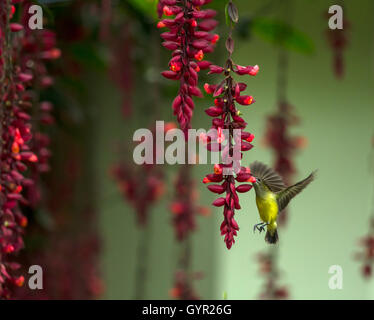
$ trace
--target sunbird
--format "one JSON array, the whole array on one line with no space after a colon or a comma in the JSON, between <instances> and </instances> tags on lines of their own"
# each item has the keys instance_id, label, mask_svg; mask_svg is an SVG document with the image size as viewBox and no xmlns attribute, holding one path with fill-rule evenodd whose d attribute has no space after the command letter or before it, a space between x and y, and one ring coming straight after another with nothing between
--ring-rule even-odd
<instances>
[{"instance_id":1,"label":"sunbird","mask_svg":"<svg viewBox=\"0 0 374 320\"><path fill-rule=\"evenodd\" d=\"M261 233L267 226L267 231L265 237L265 241L271 244L275 244L278 240L277 223L278 214L287 206L291 199L301 192L315 177L316 171L312 172L308 177L293 185L288 187L286 187L280 175L271 168L260 162L256 161L250 165L251 174L256 178L256 182L253 183L256 195L256 202L260 217L263 222L259 223L254 226L254 233L256 229Z\"/></svg>"}]
</instances>

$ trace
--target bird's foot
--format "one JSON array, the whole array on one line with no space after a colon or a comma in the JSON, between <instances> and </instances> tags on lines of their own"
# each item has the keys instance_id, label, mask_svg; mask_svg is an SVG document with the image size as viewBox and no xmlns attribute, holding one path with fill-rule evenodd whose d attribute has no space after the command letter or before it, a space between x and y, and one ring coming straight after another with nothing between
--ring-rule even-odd
<instances>
[{"instance_id":1,"label":"bird's foot","mask_svg":"<svg viewBox=\"0 0 374 320\"><path fill-rule=\"evenodd\" d=\"M255 224L253 228L253 232L255 233L256 229L258 229L260 225L264 224L262 223L257 223L259 224Z\"/></svg>"},{"instance_id":2,"label":"bird's foot","mask_svg":"<svg viewBox=\"0 0 374 320\"><path fill-rule=\"evenodd\" d=\"M264 231L265 231L265 226L266 228L267 224L263 224L265 225L261 225L258 230L259 230L260 233Z\"/></svg>"},{"instance_id":3,"label":"bird's foot","mask_svg":"<svg viewBox=\"0 0 374 320\"><path fill-rule=\"evenodd\" d=\"M265 227L269 224L267 223L262 222L262 223L255 224L254 227L254 231L255 233L256 229L261 233L261 232L265 231Z\"/></svg>"}]
</instances>

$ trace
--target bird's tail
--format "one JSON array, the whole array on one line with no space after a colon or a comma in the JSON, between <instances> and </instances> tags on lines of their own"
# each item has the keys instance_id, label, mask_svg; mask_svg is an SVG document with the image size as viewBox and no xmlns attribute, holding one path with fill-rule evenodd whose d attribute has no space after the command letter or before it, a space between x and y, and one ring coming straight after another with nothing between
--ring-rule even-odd
<instances>
[{"instance_id":1,"label":"bird's tail","mask_svg":"<svg viewBox=\"0 0 374 320\"><path fill-rule=\"evenodd\" d=\"M274 244L277 243L278 239L279 239L277 231L277 229L273 230L270 231L268 229L265 236L265 241L270 244Z\"/></svg>"}]
</instances>

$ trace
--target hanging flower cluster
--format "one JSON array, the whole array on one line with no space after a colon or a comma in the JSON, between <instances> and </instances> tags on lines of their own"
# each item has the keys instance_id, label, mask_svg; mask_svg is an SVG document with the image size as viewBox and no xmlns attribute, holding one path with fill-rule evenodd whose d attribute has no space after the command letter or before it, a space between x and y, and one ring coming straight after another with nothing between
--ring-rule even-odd
<instances>
[{"instance_id":1,"label":"hanging flower cluster","mask_svg":"<svg viewBox=\"0 0 374 320\"><path fill-rule=\"evenodd\" d=\"M361 248L361 252L356 253L355 258L362 262L361 272L364 278L369 278L373 276L374 260L374 196L373 198L373 211L370 218L369 224L369 228L368 232L366 236L360 239L359 244ZM374 160L374 136L372 139L372 155ZM374 169L374 166L371 168Z\"/></svg>"},{"instance_id":2,"label":"hanging flower cluster","mask_svg":"<svg viewBox=\"0 0 374 320\"><path fill-rule=\"evenodd\" d=\"M11 295L12 286L22 286L25 277L14 275L14 270L21 266L11 261L14 254L23 248L22 230L27 224L27 220L21 211L20 205L29 205L22 193L23 188L33 185L34 181L25 177L25 172L31 164L38 162L38 157L29 146L32 138L31 118L29 114L32 103L32 97L26 89L32 84L33 74L29 72L22 63L19 52L20 44L24 41L22 24L10 22L16 10L10 1L2 1L0 5L0 43L1 57L0 70L1 78L0 99L1 107L0 114L2 142L0 152L1 169L0 184L0 297L7 298ZM17 3L22 1L11 1Z\"/></svg>"},{"instance_id":3,"label":"hanging flower cluster","mask_svg":"<svg viewBox=\"0 0 374 320\"><path fill-rule=\"evenodd\" d=\"M53 85L54 81L53 77L48 72L47 65L48 61L54 60L59 58L61 54L60 50L56 46L56 34L52 31L47 29L37 30L31 30L25 26L20 53L20 63L25 71L32 76L31 85L33 88L37 88L41 91L46 89ZM41 197L40 175L49 171L50 167L49 162L51 155L50 147L51 141L46 129L54 124L55 120L52 114L53 108L53 104L49 101L38 101L40 96L40 92L33 90L30 94L33 100L34 109L30 112L36 121L35 132L31 149L38 156L38 162L31 166L31 172L30 176L35 183L27 187L27 198L30 205L34 208L39 204ZM29 1L24 1L23 8L23 25L27 26L29 17L28 10L32 3Z\"/></svg>"},{"instance_id":4,"label":"hanging flower cluster","mask_svg":"<svg viewBox=\"0 0 374 320\"><path fill-rule=\"evenodd\" d=\"M343 78L344 74L344 51L348 45L349 41L348 42L348 37L349 23L343 18L343 25L344 25L343 29L337 29L331 30L329 27L326 31L327 40L332 50L333 56L333 67L334 73L337 78ZM330 18L330 16L327 17Z\"/></svg>"},{"instance_id":5,"label":"hanging flower cluster","mask_svg":"<svg viewBox=\"0 0 374 320\"><path fill-rule=\"evenodd\" d=\"M34 214L45 219L31 219L27 229L26 249L29 244L34 244L33 250L22 250L20 260L23 266L24 274L27 274L30 265L38 264L43 267L43 290L30 290L27 285L17 289L12 296L16 299L98 299L103 292L104 287L100 274L99 262L100 250L100 238L97 231L95 189L97 185L94 174L92 174L90 164L85 159L94 159L87 154L92 151L87 147L92 139L87 137L82 141L77 141L76 137L66 133L59 129L55 138L59 143L53 143L53 150L56 155L52 160L53 168L45 178L48 183L43 200L44 210L39 210L41 203ZM64 161L58 160L61 153L64 157ZM30 215L35 210L27 210ZM48 212L48 216L43 215ZM37 244L34 239L38 239Z\"/></svg>"},{"instance_id":6,"label":"hanging flower cluster","mask_svg":"<svg viewBox=\"0 0 374 320\"><path fill-rule=\"evenodd\" d=\"M212 137L208 136L207 147L209 151L221 151L223 163L214 165L214 173L207 175L202 182L207 183L213 183L208 186L209 190L214 193L221 194L225 193L226 195L215 200L212 205L219 207L224 207L223 215L224 219L221 225L221 234L225 236L224 240L228 249L230 249L233 243L239 227L234 217L235 211L240 209L238 193L245 193L253 187L247 182L254 183L255 179L251 174L249 168L240 166L240 162L243 156L242 152L251 150L253 146L251 143L254 139L254 135L246 131L247 124L241 116L236 104L242 105L247 107L255 102L252 96L243 94L243 91L247 88L247 84L241 82L237 83L232 76L233 72L241 76L247 75L254 76L258 73L259 69L258 65L252 66L241 66L235 63L231 57L234 50L234 41L230 34L226 42L226 46L229 56L224 67L214 65L210 65L210 74L223 74L225 79L217 85L204 84L205 91L215 97L214 103L215 105L205 110L208 116L212 117L212 129L215 129L216 135ZM233 3L229 1L228 10L230 18L233 23L238 21L237 10ZM225 130L229 132L228 136L224 135ZM233 160L231 162L227 160L230 156ZM236 146L240 146L240 150L236 150ZM237 186L236 183L245 183Z\"/></svg>"},{"instance_id":7,"label":"hanging flower cluster","mask_svg":"<svg viewBox=\"0 0 374 320\"><path fill-rule=\"evenodd\" d=\"M147 165L135 167L131 167L125 163L115 165L112 169L112 175L115 179L124 198L133 206L136 211L138 223L143 226L147 223L149 210L151 209L164 193L165 188L161 173L153 167ZM140 175L143 180L142 184L137 183Z\"/></svg>"},{"instance_id":8,"label":"hanging flower cluster","mask_svg":"<svg viewBox=\"0 0 374 320\"><path fill-rule=\"evenodd\" d=\"M186 239L192 231L194 231L196 226L195 221L196 214L199 214L203 216L208 216L210 213L210 208L202 206L196 205L199 196L193 181L188 176L189 174L184 166L182 167L178 174L175 184L175 200L170 204L170 209L173 215L173 224L177 240L182 241Z\"/></svg>"},{"instance_id":9,"label":"hanging flower cluster","mask_svg":"<svg viewBox=\"0 0 374 320\"><path fill-rule=\"evenodd\" d=\"M132 205L136 212L137 216L137 220L140 226L146 226L148 219L148 214L150 210L157 202L165 192L165 187L163 174L157 165L153 164L135 165L130 165L127 161L123 161L113 166L111 170L112 177L116 180L119 188L124 198ZM156 135L154 129L152 134L153 138L153 144L152 142L154 161L151 163L156 163L157 152L155 139ZM142 184L138 183L140 175L142 178Z\"/></svg>"},{"instance_id":10,"label":"hanging flower cluster","mask_svg":"<svg viewBox=\"0 0 374 320\"><path fill-rule=\"evenodd\" d=\"M61 51L55 47L56 42L54 33L45 29L32 32L28 28L28 9L31 4L31 1L3 1L1 5L0 37L1 45L1 75L2 79L1 94L1 121L2 125L1 136L2 140L1 153L1 174L0 178L1 204L0 218L1 222L0 237L0 244L2 248L0 255L0 296L9 298L11 291L10 285L22 285L24 276L14 277L9 270L20 267L18 264L6 261L23 247L22 233L28 222L26 217L22 213L20 205L35 207L40 199L39 175L49 170L49 164L50 152L48 148L50 143L49 137L41 131L41 126L53 124L54 120L51 114L52 104L46 101L39 103L39 92L35 88L42 90L53 84L53 78L48 74L45 61L58 58ZM18 10L23 9L21 23L11 21L16 10L14 4L18 4ZM39 127L40 132L31 127L31 117L34 122L34 127Z\"/></svg>"},{"instance_id":11,"label":"hanging flower cluster","mask_svg":"<svg viewBox=\"0 0 374 320\"><path fill-rule=\"evenodd\" d=\"M46 92L43 91L55 82L49 73L50 61L60 56L60 50L55 47L56 39L55 33L47 29L39 30L27 30L29 16L28 7L33 1L24 0L22 4L17 6L17 11L23 7L22 28L17 34L17 52L14 62L34 77L28 82L27 92L30 97L29 113L32 117L33 129L33 138L29 144L30 150L37 155L39 161L31 164L26 174L34 182L23 189L24 195L28 202L28 206L22 206L30 221L27 230L26 248L30 243L35 244L33 239L43 237L44 241L39 242L32 250L22 250L18 257L23 274L27 274L29 265L38 264L43 265L44 290L29 290L26 285L12 292L12 298L19 299L89 299L98 298L102 291L102 284L99 277L98 266L99 240L95 227L95 213L92 189L96 184L92 182L94 175L81 173L90 168L81 162L90 150L88 141L78 147L76 139L69 139L61 129L57 131L59 140L64 138L64 142L53 148L56 153L63 152L64 162L55 161L54 165L60 166L60 170L52 170L49 175L42 179L41 174L49 170L50 154L49 127L55 122L52 115L53 107L50 101L45 101ZM77 20L69 13L80 11L67 6L68 17L75 21L73 25L70 19L66 30L66 20L56 19L58 23L63 25L63 36L68 43L80 33L74 27ZM65 67L73 64L74 72L80 65L64 54L64 76L72 69ZM42 188L43 179L48 179L48 188ZM85 201L84 207L76 205L78 200L81 205ZM85 177L84 181L78 180L81 175ZM35 219L36 215L44 219ZM53 230L49 229L53 224Z\"/></svg>"},{"instance_id":12,"label":"hanging flower cluster","mask_svg":"<svg viewBox=\"0 0 374 320\"><path fill-rule=\"evenodd\" d=\"M362 252L356 254L356 259L362 261L362 266L361 271L362 275L366 278L368 278L372 277L373 273L374 263L374 218L371 218L369 232L367 236L361 239L359 243L362 248Z\"/></svg>"},{"instance_id":13,"label":"hanging flower cluster","mask_svg":"<svg viewBox=\"0 0 374 320\"><path fill-rule=\"evenodd\" d=\"M176 115L181 129L186 133L189 129L194 107L193 96L202 97L202 93L198 87L198 72L203 69L207 69L211 63L207 61L203 61L205 54L213 51L214 45L219 39L218 35L210 33L216 26L218 22L213 19L217 13L212 9L201 10L202 6L212 1L210 0L159 0L158 5L158 12L160 19L163 13L166 16L174 16L174 19L162 19L156 27L161 28L167 27L170 31L162 33L161 36L164 39L163 46L173 52L169 65L170 70L162 72L163 76L172 80L176 80L180 82L180 87L179 92L172 105L174 115Z\"/></svg>"},{"instance_id":14,"label":"hanging flower cluster","mask_svg":"<svg viewBox=\"0 0 374 320\"><path fill-rule=\"evenodd\" d=\"M190 237L195 229L196 227L196 215L208 216L211 212L210 208L198 205L199 195L195 185L195 183L191 177L190 166L186 164L179 171L174 186L175 191L174 198L170 206L170 209L172 213L172 221L176 238L181 243L180 258L179 256L178 268L175 274L175 283L173 289L171 289L170 294L173 298L182 300L199 299L199 298L193 286L193 280L197 280L202 277L196 276L201 273L191 273L190 267L191 261L191 248Z\"/></svg>"},{"instance_id":15,"label":"hanging flower cluster","mask_svg":"<svg viewBox=\"0 0 374 320\"><path fill-rule=\"evenodd\" d=\"M175 272L174 281L174 286L169 292L170 297L181 300L199 300L200 298L199 297L191 286L191 281L189 280L198 280L202 278L202 274L200 273L187 274L183 271L179 270Z\"/></svg>"},{"instance_id":16,"label":"hanging flower cluster","mask_svg":"<svg viewBox=\"0 0 374 320\"><path fill-rule=\"evenodd\" d=\"M299 124L299 118L294 115L293 108L291 105L285 102L279 102L279 107L276 113L268 117L265 137L264 141L265 145L273 150L275 158L274 168L282 177L287 186L291 183L291 177L296 172L292 157L295 151L306 147L307 141L305 137L297 136L290 136L288 127ZM284 210L279 217L278 222L281 225L285 225L287 218L287 210Z\"/></svg>"},{"instance_id":17,"label":"hanging flower cluster","mask_svg":"<svg viewBox=\"0 0 374 320\"><path fill-rule=\"evenodd\" d=\"M289 295L288 289L284 286L278 286L279 271L272 252L262 253L258 254L259 268L260 274L266 278L266 283L265 281L264 287L260 294L259 298L262 299L274 300L277 299L288 299Z\"/></svg>"}]
</instances>

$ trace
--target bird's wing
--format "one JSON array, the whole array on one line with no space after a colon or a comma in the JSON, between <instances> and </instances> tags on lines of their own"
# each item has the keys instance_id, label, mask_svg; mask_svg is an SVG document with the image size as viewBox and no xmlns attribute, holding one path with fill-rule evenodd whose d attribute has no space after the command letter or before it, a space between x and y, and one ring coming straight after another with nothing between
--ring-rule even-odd
<instances>
[{"instance_id":1,"label":"bird's wing","mask_svg":"<svg viewBox=\"0 0 374 320\"><path fill-rule=\"evenodd\" d=\"M280 175L271 168L262 163L258 161L254 161L250 166L251 174L255 177L261 179L264 183L272 192L276 192L280 191L285 188L284 182L283 181Z\"/></svg>"},{"instance_id":2,"label":"bird's wing","mask_svg":"<svg viewBox=\"0 0 374 320\"><path fill-rule=\"evenodd\" d=\"M301 181L289 187L288 187L281 191L277 193L277 201L279 209L279 212L285 208L291 199L301 192L310 182L314 180L315 176L315 171L308 176L308 177Z\"/></svg>"}]
</instances>

